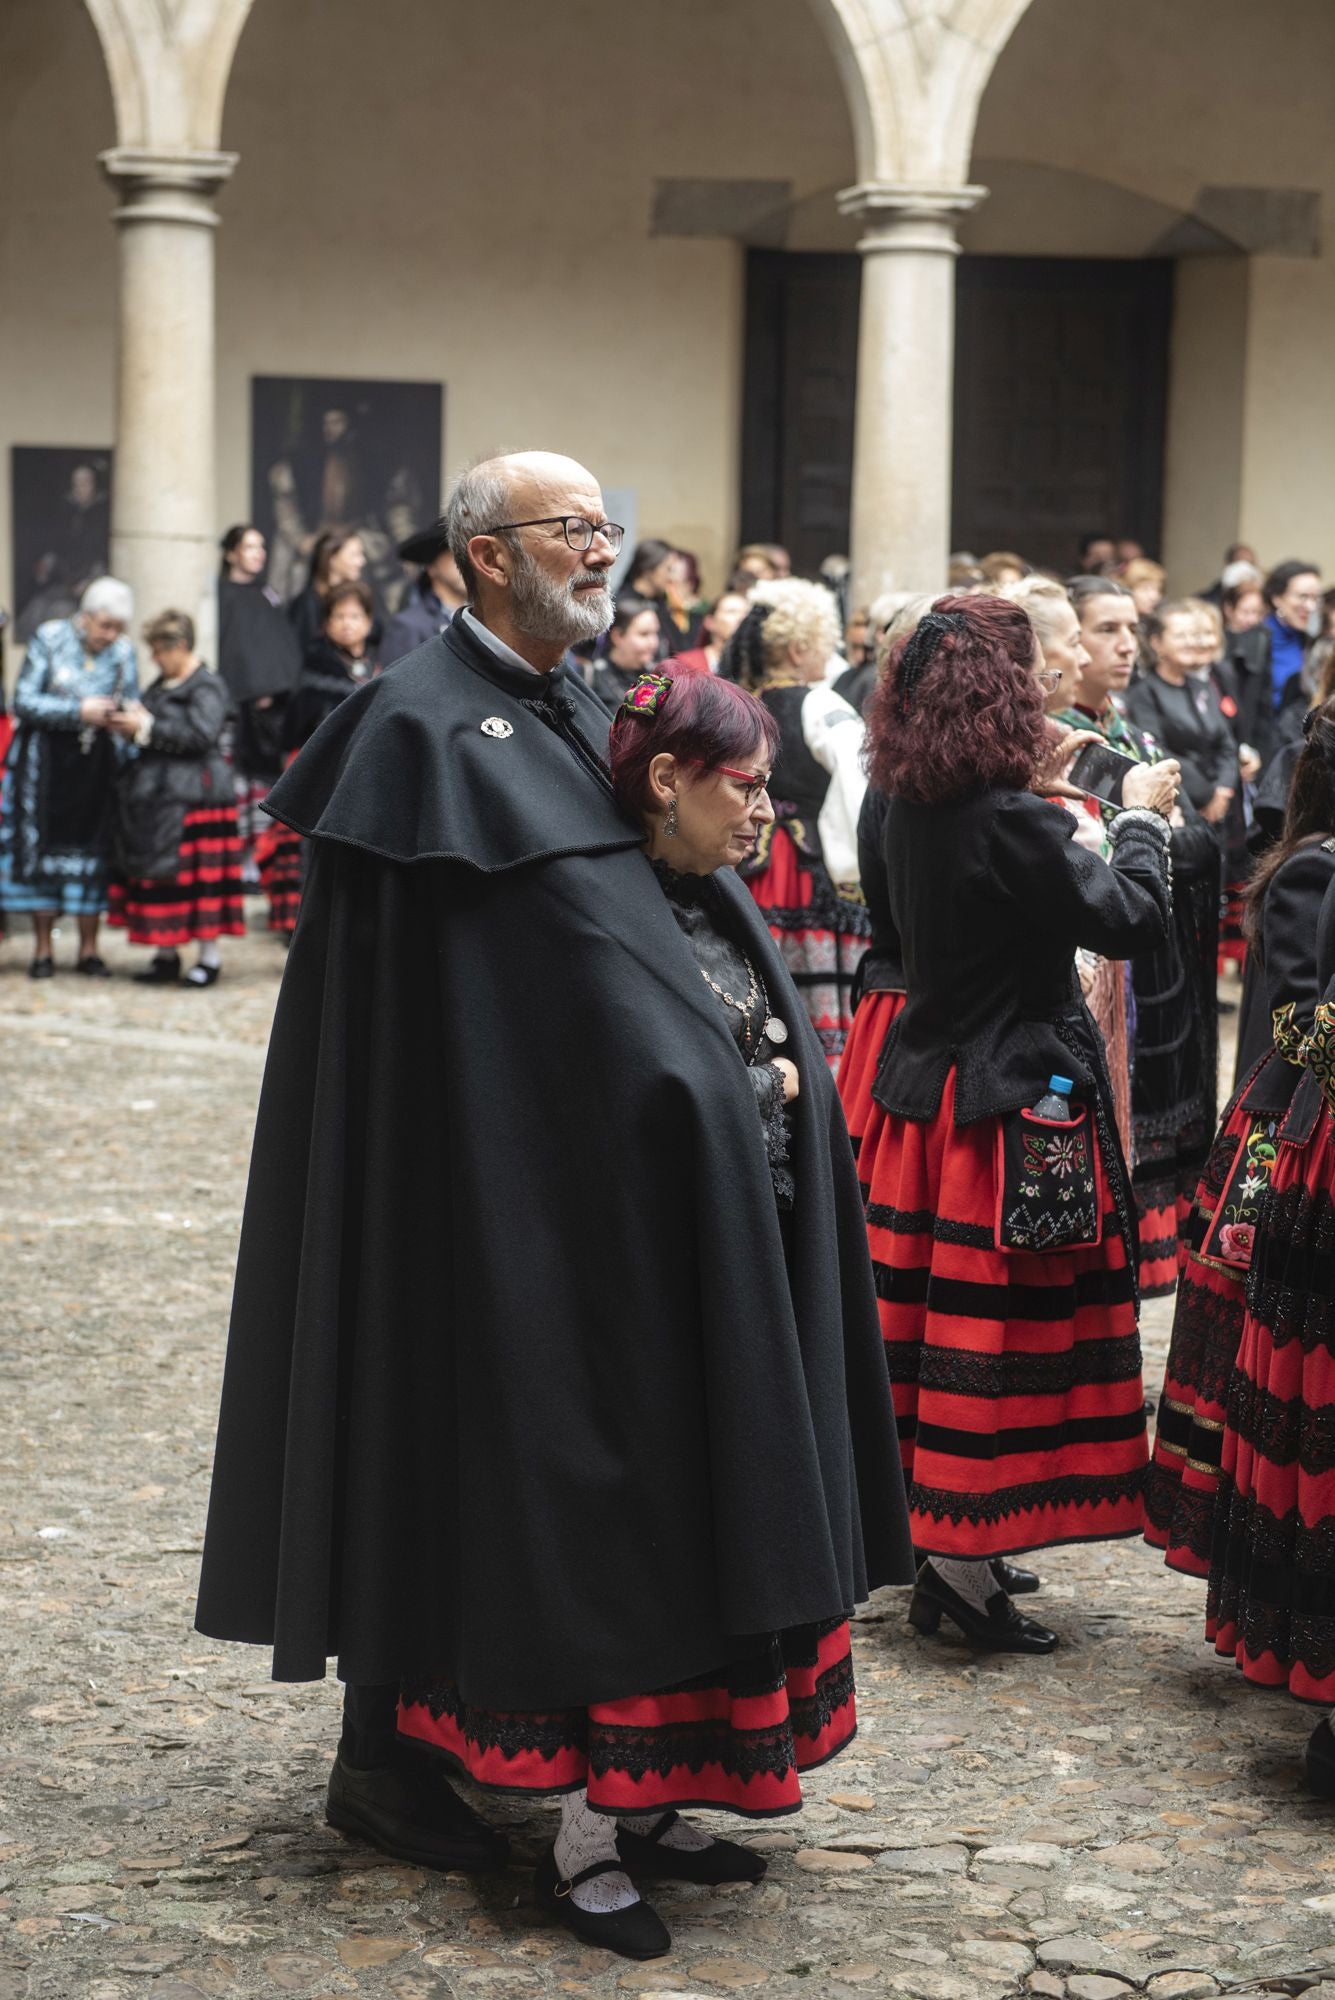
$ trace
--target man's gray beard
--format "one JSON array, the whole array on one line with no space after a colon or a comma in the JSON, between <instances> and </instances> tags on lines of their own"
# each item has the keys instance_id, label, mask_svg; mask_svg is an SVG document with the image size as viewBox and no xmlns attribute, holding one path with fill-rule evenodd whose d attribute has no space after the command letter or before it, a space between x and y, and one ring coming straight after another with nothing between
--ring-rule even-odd
<instances>
[{"instance_id":1,"label":"man's gray beard","mask_svg":"<svg viewBox=\"0 0 1335 2000\"><path fill-rule=\"evenodd\" d=\"M596 638L609 628L615 611L605 572L601 589L575 591L572 586L588 573L580 570L567 584L551 578L526 550L518 549L511 577L511 616L517 629L540 643L567 646Z\"/></svg>"}]
</instances>

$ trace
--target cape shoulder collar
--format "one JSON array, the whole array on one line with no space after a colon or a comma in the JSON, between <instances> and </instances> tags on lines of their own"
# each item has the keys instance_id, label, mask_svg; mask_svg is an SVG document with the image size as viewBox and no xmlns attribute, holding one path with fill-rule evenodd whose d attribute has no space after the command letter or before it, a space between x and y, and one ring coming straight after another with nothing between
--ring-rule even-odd
<instances>
[{"instance_id":1,"label":"cape shoulder collar","mask_svg":"<svg viewBox=\"0 0 1335 2000\"><path fill-rule=\"evenodd\" d=\"M561 669L541 677L512 668L471 639L458 621L343 701L304 747L265 802L272 815L311 839L342 842L400 862L450 859L490 874L541 859L642 846L644 832L620 813L598 764L606 749L609 720L600 702Z\"/></svg>"}]
</instances>

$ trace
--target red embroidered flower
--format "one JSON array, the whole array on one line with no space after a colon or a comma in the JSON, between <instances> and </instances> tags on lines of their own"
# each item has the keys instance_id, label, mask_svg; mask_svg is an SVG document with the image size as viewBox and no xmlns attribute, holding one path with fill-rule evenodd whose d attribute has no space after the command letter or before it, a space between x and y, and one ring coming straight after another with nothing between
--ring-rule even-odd
<instances>
[{"instance_id":1,"label":"red embroidered flower","mask_svg":"<svg viewBox=\"0 0 1335 2000\"><path fill-rule=\"evenodd\" d=\"M1250 1224L1232 1224L1223 1226L1219 1234L1219 1250L1221 1259L1244 1266L1250 1264L1254 1243L1255 1228Z\"/></svg>"}]
</instances>

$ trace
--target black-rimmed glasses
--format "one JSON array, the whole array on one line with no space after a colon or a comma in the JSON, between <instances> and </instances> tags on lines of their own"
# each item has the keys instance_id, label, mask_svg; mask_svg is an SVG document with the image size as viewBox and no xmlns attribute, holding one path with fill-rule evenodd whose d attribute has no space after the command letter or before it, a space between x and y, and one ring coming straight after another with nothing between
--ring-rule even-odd
<instances>
[{"instance_id":1,"label":"black-rimmed glasses","mask_svg":"<svg viewBox=\"0 0 1335 2000\"><path fill-rule=\"evenodd\" d=\"M595 538L601 536L607 543L613 554L619 553L624 542L625 530L621 525L609 522L593 523L577 514L561 517L548 517L511 523L498 524L486 532L497 534L530 526L547 525L561 525L567 545L575 552L584 553L590 549Z\"/></svg>"}]
</instances>

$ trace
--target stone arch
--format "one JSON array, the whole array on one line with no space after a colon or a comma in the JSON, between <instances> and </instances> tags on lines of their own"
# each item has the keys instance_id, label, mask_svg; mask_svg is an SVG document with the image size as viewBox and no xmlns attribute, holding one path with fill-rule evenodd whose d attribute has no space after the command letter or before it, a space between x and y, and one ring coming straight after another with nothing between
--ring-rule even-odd
<instances>
[{"instance_id":1,"label":"stone arch","mask_svg":"<svg viewBox=\"0 0 1335 2000\"><path fill-rule=\"evenodd\" d=\"M214 151L219 143L224 98L235 49L253 0L84 0L103 48L115 104L118 142L123 148Z\"/></svg>"},{"instance_id":2,"label":"stone arch","mask_svg":"<svg viewBox=\"0 0 1335 2000\"><path fill-rule=\"evenodd\" d=\"M966 183L978 105L996 59L1031 0L810 0L830 43L850 104L860 181L954 185Z\"/></svg>"}]
</instances>

